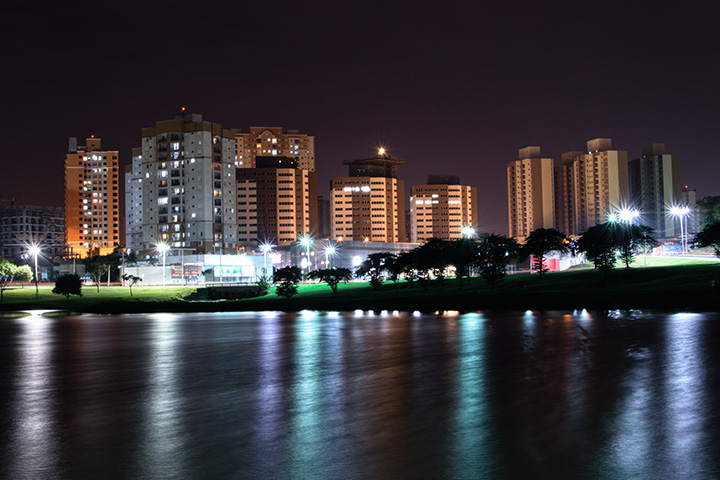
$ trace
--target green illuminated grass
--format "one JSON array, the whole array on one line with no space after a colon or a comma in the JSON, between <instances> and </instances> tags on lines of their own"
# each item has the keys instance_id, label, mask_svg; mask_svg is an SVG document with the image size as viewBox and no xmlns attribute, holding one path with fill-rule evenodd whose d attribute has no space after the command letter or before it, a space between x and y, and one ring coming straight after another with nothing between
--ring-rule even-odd
<instances>
[{"instance_id":1,"label":"green illuminated grass","mask_svg":"<svg viewBox=\"0 0 720 480\"><path fill-rule=\"evenodd\" d=\"M181 311L275 310L296 311L304 309L321 310L396 310L409 311L510 309L514 310L537 309L680 309L714 311L720 310L720 265L717 261L689 260L661 257L638 258L631 269L620 268L606 276L588 268L578 268L546 274L543 278L528 274L510 275L494 289L479 277L464 280L462 290L458 279L447 279L442 286L434 280L426 291L418 284L386 282L377 292L366 282L353 282L339 285L339 294L333 294L326 284L300 284L298 295L288 300L271 293L263 297L239 300L209 301L192 301L187 299L196 287L134 287L132 298L127 287L105 286L97 293L95 287L83 287L83 297L71 297L69 301L51 293L52 286L41 286L39 299L35 300L35 290L33 285L6 290L0 311L39 309L103 313Z\"/></svg>"}]
</instances>

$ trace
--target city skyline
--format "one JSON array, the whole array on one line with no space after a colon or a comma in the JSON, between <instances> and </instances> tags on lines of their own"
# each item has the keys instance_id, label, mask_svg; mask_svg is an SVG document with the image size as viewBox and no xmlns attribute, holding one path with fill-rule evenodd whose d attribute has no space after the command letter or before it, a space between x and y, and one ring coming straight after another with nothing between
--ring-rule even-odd
<instances>
[{"instance_id":1,"label":"city skyline","mask_svg":"<svg viewBox=\"0 0 720 480\"><path fill-rule=\"evenodd\" d=\"M204 10L196 2L129 4L115 7L97 6L91 10L51 8L39 14L19 5L11 7L3 37L13 46L8 57L9 85L3 91L6 119L0 195L18 204L63 205L63 160L68 138L97 136L107 148L120 151L121 168L131 163L131 149L140 145L142 128L172 116L183 106L229 128L246 128L253 125L282 126L315 136L319 194L328 197L330 179L343 173L345 160L367 157L383 145L390 154L409 161L400 175L408 187L424 183L427 174L457 175L478 190L479 231L507 233L506 166L525 145L538 145L558 166L562 152L581 149L586 138L608 137L632 159L640 156L643 144L660 142L681 159L683 183L698 190L698 198L717 193L714 180L720 169L713 157L715 126L720 118L712 102L717 66L709 61L719 42L711 23L718 7L648 10L633 4L605 3L602 7L522 4L430 7L421 3L411 12L398 5L340 5L322 2L312 7L273 5L254 10L231 6L222 15ZM167 35L157 24L190 28L193 33L182 37ZM272 17L271 27L261 20Z\"/></svg>"}]
</instances>

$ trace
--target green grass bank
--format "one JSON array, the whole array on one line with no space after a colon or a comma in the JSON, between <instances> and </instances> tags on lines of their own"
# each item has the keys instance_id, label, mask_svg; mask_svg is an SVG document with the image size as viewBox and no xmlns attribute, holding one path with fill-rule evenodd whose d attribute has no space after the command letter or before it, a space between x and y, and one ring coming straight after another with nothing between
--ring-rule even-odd
<instances>
[{"instance_id":1,"label":"green grass bank","mask_svg":"<svg viewBox=\"0 0 720 480\"><path fill-rule=\"evenodd\" d=\"M134 287L132 298L128 287L101 286L99 294L94 286L83 287L83 297L66 298L51 293L52 286L41 286L37 300L34 285L7 289L0 307L3 315L26 310L56 310L87 313L189 312L198 311L257 311L266 310L297 311L305 309L328 311L377 310L425 311L448 310L472 311L479 310L494 310L643 309L658 309L708 311L720 311L720 263L694 260L638 258L631 269L619 268L606 276L590 268L576 267L566 271L549 273L540 278L535 274L509 275L493 289L482 278L474 277L469 280L447 279L441 284L436 279L425 289L418 284L385 282L377 291L366 282L341 283L337 295L325 284L300 284L298 295L290 299L279 298L273 291L262 297L238 300L192 301L196 287Z\"/></svg>"}]
</instances>

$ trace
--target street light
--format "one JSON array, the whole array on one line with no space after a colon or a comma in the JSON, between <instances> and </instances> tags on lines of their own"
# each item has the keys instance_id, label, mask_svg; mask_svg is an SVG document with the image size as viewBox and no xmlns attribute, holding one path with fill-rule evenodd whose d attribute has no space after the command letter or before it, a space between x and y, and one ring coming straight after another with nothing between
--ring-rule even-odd
<instances>
[{"instance_id":1,"label":"street light","mask_svg":"<svg viewBox=\"0 0 720 480\"><path fill-rule=\"evenodd\" d=\"M461 234L467 239L469 239L475 235L476 231L473 227L469 226L463 226L461 230Z\"/></svg>"},{"instance_id":2,"label":"street light","mask_svg":"<svg viewBox=\"0 0 720 480\"><path fill-rule=\"evenodd\" d=\"M619 219L631 225L632 225L634 219L640 215L639 211L635 209L624 209L619 212Z\"/></svg>"},{"instance_id":3,"label":"street light","mask_svg":"<svg viewBox=\"0 0 720 480\"><path fill-rule=\"evenodd\" d=\"M310 247L312 243L312 238L309 236L303 236L300 241L301 245L306 247L307 251L307 260L308 274L309 272L311 267L310 254Z\"/></svg>"},{"instance_id":4,"label":"street light","mask_svg":"<svg viewBox=\"0 0 720 480\"><path fill-rule=\"evenodd\" d=\"M684 255L687 251L687 216L690 211L689 207L685 206L673 206L670 210L671 215L680 217L680 222L681 234L680 238L681 242L681 250Z\"/></svg>"},{"instance_id":5,"label":"street light","mask_svg":"<svg viewBox=\"0 0 720 480\"><path fill-rule=\"evenodd\" d=\"M330 264L329 259L335 254L336 250L336 248L332 245L327 245L324 250L325 254L325 262L327 267L330 268Z\"/></svg>"},{"instance_id":6,"label":"street light","mask_svg":"<svg viewBox=\"0 0 720 480\"><path fill-rule=\"evenodd\" d=\"M157 251L162 254L162 284L165 285L166 279L165 265L166 259L166 253L169 249L169 245L163 242L159 242L156 246Z\"/></svg>"},{"instance_id":7,"label":"street light","mask_svg":"<svg viewBox=\"0 0 720 480\"><path fill-rule=\"evenodd\" d=\"M272 251L272 249L274 245L266 243L260 245L260 248L264 256L264 258L263 276L267 276L267 270L266 266L267 260L267 254Z\"/></svg>"},{"instance_id":8,"label":"street light","mask_svg":"<svg viewBox=\"0 0 720 480\"><path fill-rule=\"evenodd\" d=\"M32 243L28 249L28 253L34 257L34 266L35 274L34 272L36 291L36 300L38 297L39 290L38 285L38 272L37 257L41 250L39 245Z\"/></svg>"}]
</instances>

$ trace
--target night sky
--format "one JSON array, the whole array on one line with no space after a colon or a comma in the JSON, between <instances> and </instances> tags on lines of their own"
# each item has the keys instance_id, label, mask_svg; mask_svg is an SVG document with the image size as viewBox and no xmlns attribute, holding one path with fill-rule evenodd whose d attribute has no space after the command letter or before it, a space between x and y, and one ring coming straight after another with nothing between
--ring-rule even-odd
<instances>
[{"instance_id":1,"label":"night sky","mask_svg":"<svg viewBox=\"0 0 720 480\"><path fill-rule=\"evenodd\" d=\"M563 151L584 150L587 139L611 136L615 148L627 150L630 158L638 157L643 143L659 142L682 159L682 181L703 196L720 194L718 148L720 69L720 9L715 2L677 3L670 9L657 3L531 2L291 2L234 2L231 7L192 1L127 1L106 6L102 2L14 5L3 12L2 136L0 194L4 201L14 196L16 204L64 205L63 166L68 137L102 137L104 149L120 150L122 166L130 162L130 148L140 145L140 129L173 117L182 106L228 128L282 126L315 136L319 190L327 199L329 178L346 174L345 160L370 156L380 144L409 163L399 169L407 187L424 182L428 173L459 174L463 183L478 187L480 231L507 233L506 166L523 146L537 145L558 164Z\"/></svg>"}]
</instances>

